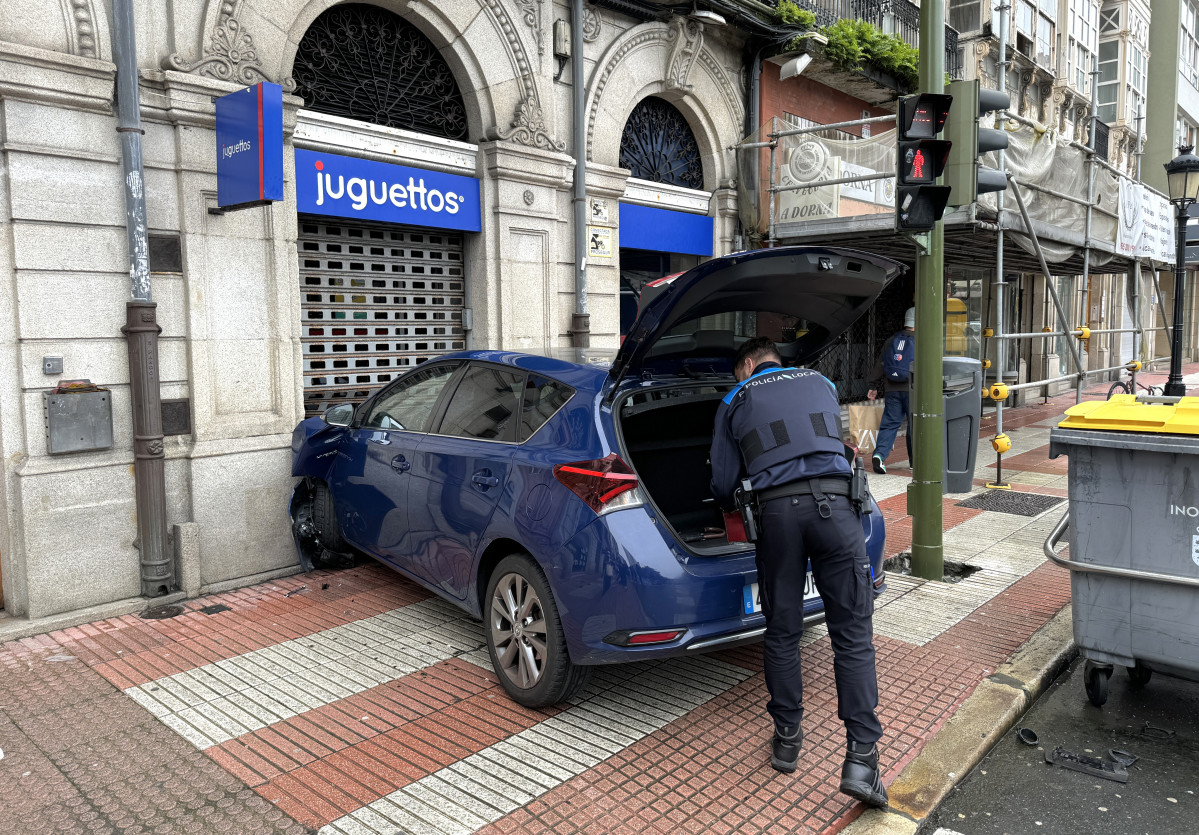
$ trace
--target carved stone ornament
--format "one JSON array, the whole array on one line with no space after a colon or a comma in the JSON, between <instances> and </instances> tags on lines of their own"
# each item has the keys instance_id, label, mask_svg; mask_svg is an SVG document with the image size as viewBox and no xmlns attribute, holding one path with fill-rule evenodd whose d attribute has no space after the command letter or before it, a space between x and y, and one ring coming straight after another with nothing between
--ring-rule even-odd
<instances>
[{"instance_id":1,"label":"carved stone ornament","mask_svg":"<svg viewBox=\"0 0 1199 835\"><path fill-rule=\"evenodd\" d=\"M991 52L991 45L989 41L980 39L973 42L973 47L975 66L975 70L974 77L983 81L985 86L994 87L995 74L988 72L987 65L987 59Z\"/></svg>"},{"instance_id":2,"label":"carved stone ornament","mask_svg":"<svg viewBox=\"0 0 1199 835\"><path fill-rule=\"evenodd\" d=\"M1041 122L1045 125L1049 125L1054 121L1050 118L1051 112L1050 102L1053 92L1053 86L1051 82L1046 82L1039 85L1039 104L1038 108Z\"/></svg>"},{"instance_id":3,"label":"carved stone ornament","mask_svg":"<svg viewBox=\"0 0 1199 835\"><path fill-rule=\"evenodd\" d=\"M1057 107L1058 117L1058 129L1061 134L1065 135L1073 107L1074 93L1066 88L1058 88L1054 95L1054 102Z\"/></svg>"},{"instance_id":4,"label":"carved stone ornament","mask_svg":"<svg viewBox=\"0 0 1199 835\"><path fill-rule=\"evenodd\" d=\"M681 17L675 17L670 22L673 45L668 58L665 77L666 86L670 89L690 90L691 85L688 81L692 69L695 64L703 45L703 25L697 21Z\"/></svg>"},{"instance_id":5,"label":"carved stone ornament","mask_svg":"<svg viewBox=\"0 0 1199 835\"><path fill-rule=\"evenodd\" d=\"M601 33L601 20L597 12L590 5L584 6L583 24L582 28L583 32L583 40L587 43L592 43L596 41Z\"/></svg>"},{"instance_id":6,"label":"carved stone ornament","mask_svg":"<svg viewBox=\"0 0 1199 835\"><path fill-rule=\"evenodd\" d=\"M90 0L71 0L71 14L74 21L76 50L80 56L94 58L99 57L95 36L94 11Z\"/></svg>"},{"instance_id":7,"label":"carved stone ornament","mask_svg":"<svg viewBox=\"0 0 1199 835\"><path fill-rule=\"evenodd\" d=\"M259 61L252 37L232 15L232 4L227 2L221 17L212 34L208 48L199 60L190 63L176 53L167 57L164 63L168 69L197 74L245 85L271 80ZM289 77L279 82L284 91L290 93L296 89L295 80Z\"/></svg>"},{"instance_id":8,"label":"carved stone ornament","mask_svg":"<svg viewBox=\"0 0 1199 835\"><path fill-rule=\"evenodd\" d=\"M1085 104L1079 104L1075 106L1074 119L1075 124L1074 135L1075 140L1081 143L1086 143L1089 132L1090 119L1088 118L1089 114L1089 107Z\"/></svg>"},{"instance_id":9,"label":"carved stone ornament","mask_svg":"<svg viewBox=\"0 0 1199 835\"><path fill-rule=\"evenodd\" d=\"M1029 95L1035 75L1030 69L1020 72L1019 115L1030 116L1030 111L1031 103Z\"/></svg>"},{"instance_id":10,"label":"carved stone ornament","mask_svg":"<svg viewBox=\"0 0 1199 835\"><path fill-rule=\"evenodd\" d=\"M516 5L525 23L533 32L537 43L538 55L543 54L544 50L541 20L541 7L544 0L516 0Z\"/></svg>"},{"instance_id":11,"label":"carved stone ornament","mask_svg":"<svg viewBox=\"0 0 1199 835\"><path fill-rule=\"evenodd\" d=\"M554 139L548 132L540 106L530 97L526 97L518 106L515 116L507 130L493 129L495 138L512 141L532 147L561 152L565 150L565 143Z\"/></svg>"},{"instance_id":12,"label":"carved stone ornament","mask_svg":"<svg viewBox=\"0 0 1199 835\"><path fill-rule=\"evenodd\" d=\"M524 204L531 207L535 200L535 196L532 190L526 189L523 193L522 197Z\"/></svg>"}]
</instances>

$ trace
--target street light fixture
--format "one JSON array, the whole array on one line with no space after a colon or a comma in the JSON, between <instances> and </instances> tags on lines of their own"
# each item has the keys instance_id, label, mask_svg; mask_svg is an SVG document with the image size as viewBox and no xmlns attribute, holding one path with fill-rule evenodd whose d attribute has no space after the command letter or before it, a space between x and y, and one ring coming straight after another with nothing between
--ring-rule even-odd
<instances>
[{"instance_id":1,"label":"street light fixture","mask_svg":"<svg viewBox=\"0 0 1199 835\"><path fill-rule=\"evenodd\" d=\"M1179 155L1164 166L1167 175L1169 199L1176 209L1176 254L1170 374L1163 393L1167 396L1186 396L1186 391L1181 375L1182 354L1183 300L1183 285L1185 274L1186 228L1189 206L1199 200L1199 157L1195 156L1191 145L1178 146Z\"/></svg>"}]
</instances>

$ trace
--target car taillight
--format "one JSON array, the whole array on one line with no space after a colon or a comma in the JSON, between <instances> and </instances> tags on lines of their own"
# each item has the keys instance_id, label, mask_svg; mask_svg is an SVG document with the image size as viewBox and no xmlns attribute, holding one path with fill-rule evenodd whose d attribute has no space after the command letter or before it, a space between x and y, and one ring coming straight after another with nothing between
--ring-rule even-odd
<instances>
[{"instance_id":1,"label":"car taillight","mask_svg":"<svg viewBox=\"0 0 1199 835\"><path fill-rule=\"evenodd\" d=\"M686 629L669 629L667 630L625 631L615 631L603 638L603 642L612 645L623 647L662 644L674 642L686 633Z\"/></svg>"},{"instance_id":2,"label":"car taillight","mask_svg":"<svg viewBox=\"0 0 1199 835\"><path fill-rule=\"evenodd\" d=\"M638 485L638 479L629 466L616 454L612 453L602 459L577 462L555 466L554 473L557 480L577 495L597 513L610 509L613 500L636 489Z\"/></svg>"}]
</instances>

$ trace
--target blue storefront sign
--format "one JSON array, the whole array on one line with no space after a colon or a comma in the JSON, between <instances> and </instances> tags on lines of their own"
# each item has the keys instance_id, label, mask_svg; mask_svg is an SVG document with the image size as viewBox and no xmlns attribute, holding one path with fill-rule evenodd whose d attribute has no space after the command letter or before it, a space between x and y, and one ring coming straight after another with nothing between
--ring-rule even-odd
<instances>
[{"instance_id":1,"label":"blue storefront sign","mask_svg":"<svg viewBox=\"0 0 1199 835\"><path fill-rule=\"evenodd\" d=\"M621 247L654 251L711 256L713 251L713 217L631 204L621 203L619 209Z\"/></svg>"},{"instance_id":2,"label":"blue storefront sign","mask_svg":"<svg viewBox=\"0 0 1199 835\"><path fill-rule=\"evenodd\" d=\"M481 231L481 217L479 181L473 178L297 148L295 155L297 212L466 231Z\"/></svg>"},{"instance_id":3,"label":"blue storefront sign","mask_svg":"<svg viewBox=\"0 0 1199 835\"><path fill-rule=\"evenodd\" d=\"M282 91L280 85L263 82L216 99L216 118L218 206L224 208L259 205L283 199L283 156Z\"/></svg>"}]
</instances>

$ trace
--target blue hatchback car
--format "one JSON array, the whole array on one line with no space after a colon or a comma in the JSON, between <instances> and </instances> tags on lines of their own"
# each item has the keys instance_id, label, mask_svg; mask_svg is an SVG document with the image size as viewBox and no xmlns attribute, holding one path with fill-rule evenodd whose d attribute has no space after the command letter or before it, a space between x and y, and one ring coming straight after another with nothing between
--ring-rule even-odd
<instances>
[{"instance_id":1,"label":"blue hatchback car","mask_svg":"<svg viewBox=\"0 0 1199 835\"><path fill-rule=\"evenodd\" d=\"M467 351L432 359L381 389L357 407L344 404L299 424L293 435L293 475L299 478L289 508L302 565L330 565L359 550L392 567L484 621L488 649L500 682L516 702L533 707L563 701L584 684L591 666L703 651L755 639L763 633L753 545L726 539L723 514L710 497L708 457L717 403L735 385L730 360L744 339L768 334L789 364L809 363L840 336L903 268L897 262L844 248L790 247L720 257L646 289L635 325L609 368L504 351ZM881 589L884 524L874 500L862 522L877 588ZM820 617L821 603L814 587L804 608L812 620Z\"/></svg>"}]
</instances>

